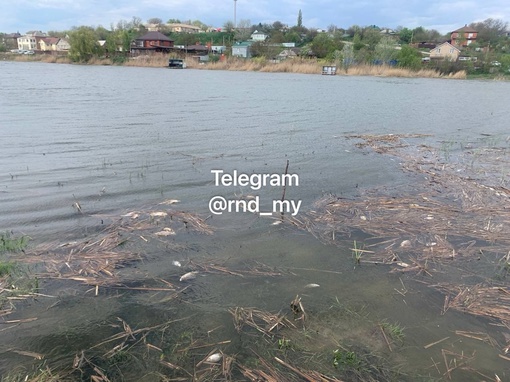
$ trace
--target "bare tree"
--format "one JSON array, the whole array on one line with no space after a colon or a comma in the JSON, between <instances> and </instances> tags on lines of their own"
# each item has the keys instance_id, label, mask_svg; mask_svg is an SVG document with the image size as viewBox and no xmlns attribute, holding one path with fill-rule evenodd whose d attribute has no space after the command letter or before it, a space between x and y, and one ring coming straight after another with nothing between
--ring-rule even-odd
<instances>
[{"instance_id":1,"label":"bare tree","mask_svg":"<svg viewBox=\"0 0 510 382\"><path fill-rule=\"evenodd\" d=\"M482 44L488 44L486 43L496 44L507 30L509 24L499 19L494 19L490 18L483 21L470 24L470 27L478 31L477 40Z\"/></svg>"}]
</instances>

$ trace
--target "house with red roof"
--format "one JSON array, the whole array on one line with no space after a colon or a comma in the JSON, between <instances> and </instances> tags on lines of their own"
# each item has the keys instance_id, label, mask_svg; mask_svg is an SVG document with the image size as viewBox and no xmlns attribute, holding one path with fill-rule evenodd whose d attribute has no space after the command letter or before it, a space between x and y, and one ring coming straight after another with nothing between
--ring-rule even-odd
<instances>
[{"instance_id":1,"label":"house with red roof","mask_svg":"<svg viewBox=\"0 0 510 382\"><path fill-rule=\"evenodd\" d=\"M475 42L477 37L478 31L466 25L463 27L458 29L451 32L450 39L450 43L455 46L461 47L465 47Z\"/></svg>"},{"instance_id":2,"label":"house with red roof","mask_svg":"<svg viewBox=\"0 0 510 382\"><path fill-rule=\"evenodd\" d=\"M160 32L156 31L152 31L136 39L131 46L131 53L138 54L144 54L157 52L160 53L167 53L171 51L174 46L174 41L166 36Z\"/></svg>"}]
</instances>

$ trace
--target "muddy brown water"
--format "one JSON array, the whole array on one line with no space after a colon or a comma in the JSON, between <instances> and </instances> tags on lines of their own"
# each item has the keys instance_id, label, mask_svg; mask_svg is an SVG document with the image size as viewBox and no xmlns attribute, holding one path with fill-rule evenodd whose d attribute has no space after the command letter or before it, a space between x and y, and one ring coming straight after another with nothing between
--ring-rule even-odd
<instances>
[{"instance_id":1,"label":"muddy brown water","mask_svg":"<svg viewBox=\"0 0 510 382\"><path fill-rule=\"evenodd\" d=\"M422 142L438 147L449 141L452 153L473 142L478 143L489 134L503 146L508 138L508 83L425 79L402 79L155 69L2 62L0 66L0 128L2 139L0 154L0 231L31 236L31 246L48 242L67 242L95 237L107 223L131 211L164 209L158 203L172 198L180 201L174 208L209 217L209 200L217 195L233 200L241 196L258 195L263 209L270 209L271 201L281 198L282 188L268 185L256 191L247 186L217 186L211 170L252 174L282 173L288 160L290 173L299 175L299 185L286 188L286 198L302 202L300 214L312 208L313 201L328 193L355 198L363 188L404 186L415 180L400 170L397 159L359 151L345 134L430 133ZM186 318L167 330L168 338L153 336L150 343L164 347L165 356L173 361L171 343L210 336L211 342L232 341L218 349L253 366L251 348L258 349L260 339L240 336L234 329L229 308L250 307L292 315L288 305L296 295L300 295L313 329L306 341L291 331L286 335L306 354L316 354L318 361L288 353L289 361L307 368L322 364L331 374L344 375L331 367L333 352L341 346L361 353L371 351L401 373L400 380L482 380L483 376L509 378L508 361L499 357L501 349L488 343L456 335L455 331L485 333L504 345L503 332L490 321L451 310L442 316L443 295L423 285L415 275L388 273L388 267L354 263L352 256L352 237L339 238L340 246L325 245L310 234L287 225L272 225L273 219L242 212L211 216L207 221L214 229L214 235L202 235L179 230L175 236L136 242L135 246L144 259L117 271L126 286L155 286L158 278L179 286L190 286L179 299L168 299L165 293L102 287L97 297L88 286L68 280L40 279L40 293L47 295L18 302L13 313L0 324L0 375L21 371L28 373L43 362L55 369L69 366L74 356L118 332L118 316L134 329L158 325L165 321ZM238 276L224 273L200 272L194 280L178 282L192 261L246 271L261 263L280 275ZM113 379L136 380L154 372L171 373L159 364L157 352L148 361L141 356ZM389 350L380 333L381 322L394 323L404 328L404 339ZM447 375L443 351L472 356L467 365L471 370L457 368ZM197 348L183 364L196 364L211 348ZM5 324L6 320L38 318L18 325ZM19 351L40 353L44 360L36 360ZM448 337L446 341L425 350L424 346ZM479 269L489 276L495 267ZM176 267L171 261L180 261L184 267ZM31 265L33 275L41 270ZM314 282L319 288L304 288ZM74 207L79 202L82 214Z\"/></svg>"}]
</instances>

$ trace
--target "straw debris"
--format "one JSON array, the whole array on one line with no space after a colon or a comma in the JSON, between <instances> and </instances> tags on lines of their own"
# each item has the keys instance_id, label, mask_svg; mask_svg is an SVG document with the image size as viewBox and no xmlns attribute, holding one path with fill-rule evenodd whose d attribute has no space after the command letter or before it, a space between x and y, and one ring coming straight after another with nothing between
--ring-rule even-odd
<instances>
[{"instance_id":1,"label":"straw debris","mask_svg":"<svg viewBox=\"0 0 510 382\"><path fill-rule=\"evenodd\" d=\"M133 262L143 259L144 245L150 241L164 241L166 248L179 248L179 245L167 241L172 237L176 236L183 230L209 235L213 233L212 228L201 218L191 213L170 210L162 211L147 210L149 211L132 211L118 218L107 227L96 235L82 240L65 243L46 243L26 251L23 261L29 263L43 263L45 271L37 275L41 278L52 278L73 280L96 286L113 285L119 285L118 270Z\"/></svg>"},{"instance_id":2,"label":"straw debris","mask_svg":"<svg viewBox=\"0 0 510 382\"><path fill-rule=\"evenodd\" d=\"M358 262L391 264L393 272L403 272L432 278L449 267L465 268L465 261L475 258L498 264L504 278L509 271L508 250L510 243L510 211L507 207L510 199L510 191L505 172L510 166L510 148L507 141L488 135L475 142L442 142L439 149L426 144L429 135L415 134L388 134L384 135L350 135L345 138L356 140L355 146L360 149L391 156L397 159L403 171L409 173L412 180L409 185L392 189L387 187L361 191L360 195L348 198L326 195L315 202L309 212L297 218L287 218L287 222L308 231L325 243L345 246L352 242L352 236L363 235L363 252ZM508 289L503 281L500 286L483 285L467 286L460 279L457 285L435 287L456 296L445 302L444 313L449 307L509 322Z\"/></svg>"}]
</instances>

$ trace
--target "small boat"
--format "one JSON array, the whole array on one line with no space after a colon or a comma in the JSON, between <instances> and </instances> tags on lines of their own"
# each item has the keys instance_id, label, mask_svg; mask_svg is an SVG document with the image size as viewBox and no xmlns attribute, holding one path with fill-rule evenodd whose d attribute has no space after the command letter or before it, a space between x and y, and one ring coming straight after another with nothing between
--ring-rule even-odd
<instances>
[{"instance_id":1,"label":"small boat","mask_svg":"<svg viewBox=\"0 0 510 382\"><path fill-rule=\"evenodd\" d=\"M182 69L186 68L186 63L181 59L169 59L168 67L171 68Z\"/></svg>"}]
</instances>

